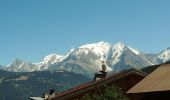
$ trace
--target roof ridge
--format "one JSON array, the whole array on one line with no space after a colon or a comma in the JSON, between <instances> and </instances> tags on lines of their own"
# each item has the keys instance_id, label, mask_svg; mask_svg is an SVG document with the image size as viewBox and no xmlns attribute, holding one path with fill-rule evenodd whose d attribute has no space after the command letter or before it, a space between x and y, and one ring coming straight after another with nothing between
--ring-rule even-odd
<instances>
[{"instance_id":1,"label":"roof ridge","mask_svg":"<svg viewBox=\"0 0 170 100\"><path fill-rule=\"evenodd\" d=\"M122 71L118 73L114 73L111 75L105 78L95 81L91 81L80 85L72 88L63 92L59 94L57 94L55 98L64 96L65 95L76 92L76 91L83 90L85 88L89 88L95 85L95 86L99 85L104 82L108 83L109 82L115 80L116 80L129 74L134 72L138 72L138 74L142 75L146 75L146 73L144 73L141 71L134 69L130 69L128 70Z\"/></svg>"}]
</instances>

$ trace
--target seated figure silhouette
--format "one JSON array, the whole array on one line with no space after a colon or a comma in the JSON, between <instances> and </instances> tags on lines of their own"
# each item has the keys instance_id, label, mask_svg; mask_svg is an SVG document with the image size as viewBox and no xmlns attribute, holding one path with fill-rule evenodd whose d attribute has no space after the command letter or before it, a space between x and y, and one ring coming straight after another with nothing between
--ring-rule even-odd
<instances>
[{"instance_id":1,"label":"seated figure silhouette","mask_svg":"<svg viewBox=\"0 0 170 100\"><path fill-rule=\"evenodd\" d=\"M106 78L107 72L106 71L106 67L103 63L102 65L102 70L98 71L100 72L95 73L95 75L93 81L96 81L97 78Z\"/></svg>"}]
</instances>

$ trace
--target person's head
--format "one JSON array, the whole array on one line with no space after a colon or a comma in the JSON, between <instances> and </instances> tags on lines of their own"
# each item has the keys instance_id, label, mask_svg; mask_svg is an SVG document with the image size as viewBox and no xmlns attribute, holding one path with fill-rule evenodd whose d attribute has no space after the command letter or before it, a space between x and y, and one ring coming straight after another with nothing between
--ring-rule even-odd
<instances>
[{"instance_id":1,"label":"person's head","mask_svg":"<svg viewBox=\"0 0 170 100\"><path fill-rule=\"evenodd\" d=\"M103 63L102 65L102 70L105 71L106 71L106 67Z\"/></svg>"}]
</instances>

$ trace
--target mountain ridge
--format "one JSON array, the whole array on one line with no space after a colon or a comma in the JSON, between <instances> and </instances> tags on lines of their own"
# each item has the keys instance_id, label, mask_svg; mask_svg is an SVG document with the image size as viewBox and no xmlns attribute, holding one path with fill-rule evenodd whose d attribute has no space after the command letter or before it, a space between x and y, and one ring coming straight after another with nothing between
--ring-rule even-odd
<instances>
[{"instance_id":1,"label":"mountain ridge","mask_svg":"<svg viewBox=\"0 0 170 100\"><path fill-rule=\"evenodd\" d=\"M61 55L53 54L47 56L39 63L29 63L21 61L20 60L20 64L18 60L18 63L14 61L11 65L7 67L7 71L23 72L22 71L28 72L33 71L40 71L47 70L51 71L60 70L64 70L82 74L87 75L91 75L95 72L101 69L101 65L103 60L107 66L107 71L119 72L119 71L131 68L140 69L144 68L144 67L158 64L163 63L169 60L170 60L170 48L168 48L157 54L147 54L137 49L131 48L133 47L127 46L121 42L119 42L115 44L114 45L108 42L101 41L101 42L96 43L86 44L74 49L72 49L67 53L65 55Z\"/></svg>"}]
</instances>

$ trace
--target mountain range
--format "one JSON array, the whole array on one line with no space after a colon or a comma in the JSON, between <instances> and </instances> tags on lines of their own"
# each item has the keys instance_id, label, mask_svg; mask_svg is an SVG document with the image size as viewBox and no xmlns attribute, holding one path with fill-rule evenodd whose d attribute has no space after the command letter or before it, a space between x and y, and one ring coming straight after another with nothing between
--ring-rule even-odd
<instances>
[{"instance_id":1,"label":"mountain range","mask_svg":"<svg viewBox=\"0 0 170 100\"><path fill-rule=\"evenodd\" d=\"M117 72L131 68L140 69L144 68L144 67L158 64L163 63L170 60L170 48L168 48L157 54L147 54L137 49L127 46L121 42L114 44L114 45L110 43L101 41L101 42L89 44L86 44L74 49L72 49L64 55L51 54L45 57L41 62L37 63L24 62L24 61L18 59L14 60L11 64L5 67L5 70L15 72L23 72L42 71L46 70L50 71L63 70L82 74L88 76L92 76L94 72L101 70L101 65L103 60L104 61L106 66L107 66L107 71Z\"/></svg>"}]
</instances>

